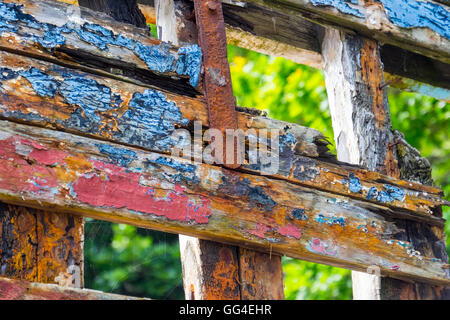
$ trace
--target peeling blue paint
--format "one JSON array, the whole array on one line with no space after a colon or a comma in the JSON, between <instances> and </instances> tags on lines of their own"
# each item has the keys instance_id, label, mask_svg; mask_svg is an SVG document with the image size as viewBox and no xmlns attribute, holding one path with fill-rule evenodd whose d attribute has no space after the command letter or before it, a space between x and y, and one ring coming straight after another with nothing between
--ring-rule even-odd
<instances>
[{"instance_id":1,"label":"peeling blue paint","mask_svg":"<svg viewBox=\"0 0 450 320\"><path fill-rule=\"evenodd\" d=\"M177 171L184 172L194 173L196 168L196 166L192 164L187 163L183 163L170 158L162 157L160 157L155 160L150 159L146 159L148 163L157 164L168 166L177 170Z\"/></svg>"},{"instance_id":2,"label":"peeling blue paint","mask_svg":"<svg viewBox=\"0 0 450 320\"><path fill-rule=\"evenodd\" d=\"M46 118L37 113L26 113L19 111L12 112L5 110L1 110L1 115L18 119L32 120L53 122L66 127L85 132L98 133L108 130L112 137L118 141L151 149L163 151L168 151L178 142L172 135L178 125L186 126L190 121L184 118L178 106L166 98L165 94L156 90L148 89L141 93L136 91L130 100L125 112L121 114L119 110L123 107L123 101L120 95L116 94L108 87L78 72L55 66L51 71L55 77L34 68L18 72L8 68L0 68L0 84L5 81L13 79L20 75L29 81L36 94L43 97L54 97L59 94L67 105L79 106L70 114L70 118L65 120L51 119ZM116 120L117 128L110 130L109 124L102 122L101 112L109 111Z\"/></svg>"},{"instance_id":3,"label":"peeling blue paint","mask_svg":"<svg viewBox=\"0 0 450 320\"><path fill-rule=\"evenodd\" d=\"M328 225L339 225L343 227L346 225L345 219L342 217L333 217L335 216L328 217L321 214L319 214L313 219L321 224L325 223Z\"/></svg>"},{"instance_id":4,"label":"peeling blue paint","mask_svg":"<svg viewBox=\"0 0 450 320\"><path fill-rule=\"evenodd\" d=\"M296 142L297 142L294 136L290 133L286 133L279 136L279 142L280 154L286 151L291 150L295 147ZM268 143L270 140L271 139L268 139Z\"/></svg>"},{"instance_id":5,"label":"peeling blue paint","mask_svg":"<svg viewBox=\"0 0 450 320\"><path fill-rule=\"evenodd\" d=\"M190 122L184 118L175 103L168 101L166 97L163 93L150 89L146 89L143 93L135 92L129 103L129 108L121 117L123 121L120 122L118 127L121 135L126 137L129 142L133 144L149 146L161 150L168 150L177 143L171 135L175 130L175 124L186 125Z\"/></svg>"},{"instance_id":6,"label":"peeling blue paint","mask_svg":"<svg viewBox=\"0 0 450 320\"><path fill-rule=\"evenodd\" d=\"M350 173L349 176L349 178L342 181L343 184L347 184L348 182L348 187L351 192L356 193L360 192L362 189L362 185L360 182L359 178L355 177L354 174L355 173Z\"/></svg>"},{"instance_id":7,"label":"peeling blue paint","mask_svg":"<svg viewBox=\"0 0 450 320\"><path fill-rule=\"evenodd\" d=\"M308 220L308 216L305 214L305 210L303 209L295 208L297 209L292 210L291 214L293 218L299 220L306 221Z\"/></svg>"},{"instance_id":8,"label":"peeling blue paint","mask_svg":"<svg viewBox=\"0 0 450 320\"><path fill-rule=\"evenodd\" d=\"M61 28L50 25L46 25L44 29L46 31L43 38L34 37L34 40L40 43L43 47L48 48L53 48L59 45L61 45L65 44L66 38L60 33L65 30L67 30L65 28Z\"/></svg>"},{"instance_id":9,"label":"peeling blue paint","mask_svg":"<svg viewBox=\"0 0 450 320\"><path fill-rule=\"evenodd\" d=\"M163 157L162 156L155 159L147 159L143 162L145 167L158 167L158 168L162 165L174 168L176 173L174 173L164 170L164 178L172 183L180 183L182 182L189 185L196 186L200 183L200 179L196 174L196 165L188 163L180 162L174 159Z\"/></svg>"},{"instance_id":10,"label":"peeling blue paint","mask_svg":"<svg viewBox=\"0 0 450 320\"><path fill-rule=\"evenodd\" d=\"M366 197L366 199L371 200L372 200L376 199L377 201L385 203L394 201L395 200L400 201L404 201L406 194L405 190L402 189L391 185L384 185L383 190L379 191L374 187L370 188Z\"/></svg>"},{"instance_id":11,"label":"peeling blue paint","mask_svg":"<svg viewBox=\"0 0 450 320\"><path fill-rule=\"evenodd\" d=\"M444 5L425 1L409 0L375 0L382 3L386 11L391 22L400 27L406 28L427 27L448 39L450 39L450 11L446 9Z\"/></svg>"},{"instance_id":12,"label":"peeling blue paint","mask_svg":"<svg viewBox=\"0 0 450 320\"><path fill-rule=\"evenodd\" d=\"M184 75L188 75L190 78L190 82L191 86L195 87L199 81L199 77L202 61L202 53L200 47L195 44L188 46L180 47L178 51L179 58L176 63L175 67L177 74Z\"/></svg>"},{"instance_id":13,"label":"peeling blue paint","mask_svg":"<svg viewBox=\"0 0 450 320\"><path fill-rule=\"evenodd\" d=\"M145 62L150 69L163 73L164 72L169 72L174 71L175 56L171 54L170 49L171 48L168 44L164 43L160 45L151 46L142 44L137 41L135 49L135 53L139 58Z\"/></svg>"},{"instance_id":14,"label":"peeling blue paint","mask_svg":"<svg viewBox=\"0 0 450 320\"><path fill-rule=\"evenodd\" d=\"M93 121L100 122L101 118L95 113L110 110L119 106L121 102L119 95L112 95L110 87L100 84L95 80L80 76L71 76L64 80L61 84L58 91L64 98L67 103L80 106L83 110L86 116Z\"/></svg>"},{"instance_id":15,"label":"peeling blue paint","mask_svg":"<svg viewBox=\"0 0 450 320\"><path fill-rule=\"evenodd\" d=\"M2 67L0 67L0 80L9 80L17 78L19 75L19 73L15 71L8 68Z\"/></svg>"},{"instance_id":16,"label":"peeling blue paint","mask_svg":"<svg viewBox=\"0 0 450 320\"><path fill-rule=\"evenodd\" d=\"M19 34L25 38L39 43L44 47L48 49L52 49L59 45L65 44L66 40L65 34L74 34L87 43L91 44L102 50L107 51L109 45L117 46L129 49L138 57L145 62L149 69L156 72L173 72L179 75L186 75L190 77L190 84L194 87L198 84L201 68L201 60L202 56L200 47L197 45L192 45L180 47L177 53L173 52L172 47L165 43L158 45L145 45L139 42L119 34L117 35L112 31L100 25L88 23L81 25L69 22L60 27L47 23L38 22L34 17L28 14L24 14L21 9L24 5L0 2L0 34L6 31L18 33L19 28L15 24L19 21L34 29L45 31L43 36L38 36L26 34Z\"/></svg>"},{"instance_id":17,"label":"peeling blue paint","mask_svg":"<svg viewBox=\"0 0 450 320\"><path fill-rule=\"evenodd\" d=\"M316 6L331 6L335 8L341 12L341 13L353 15L362 18L364 18L364 16L358 9L350 7L348 3L351 3L357 5L359 1L355 0L311 0L311 3Z\"/></svg>"},{"instance_id":18,"label":"peeling blue paint","mask_svg":"<svg viewBox=\"0 0 450 320\"><path fill-rule=\"evenodd\" d=\"M137 159L137 155L134 151L123 148L112 146L114 145L106 144L96 144L96 145L101 153L108 155L113 162L113 163L118 164L125 167L126 166L132 161Z\"/></svg>"},{"instance_id":19,"label":"peeling blue paint","mask_svg":"<svg viewBox=\"0 0 450 320\"><path fill-rule=\"evenodd\" d=\"M30 82L32 86L34 91L39 95L43 97L47 96L50 97L54 97L59 85L57 81L51 76L43 73L39 70L35 68L31 68L27 70L20 73L20 75L26 78Z\"/></svg>"},{"instance_id":20,"label":"peeling blue paint","mask_svg":"<svg viewBox=\"0 0 450 320\"><path fill-rule=\"evenodd\" d=\"M402 189L389 185L384 185L383 188L385 189L378 193L377 200L384 203L387 202L391 202L395 200L402 201L405 199L405 191Z\"/></svg>"},{"instance_id":21,"label":"peeling blue paint","mask_svg":"<svg viewBox=\"0 0 450 320\"><path fill-rule=\"evenodd\" d=\"M70 31L76 33L80 39L86 42L94 45L102 50L108 50L107 44L115 44L113 32L109 30L102 26L94 24L85 23L81 26L73 24L72 28L68 27Z\"/></svg>"},{"instance_id":22,"label":"peeling blue paint","mask_svg":"<svg viewBox=\"0 0 450 320\"><path fill-rule=\"evenodd\" d=\"M377 195L378 195L378 191L376 187L371 187L368 192L367 197L366 195L366 199L371 200L376 199Z\"/></svg>"},{"instance_id":23,"label":"peeling blue paint","mask_svg":"<svg viewBox=\"0 0 450 320\"><path fill-rule=\"evenodd\" d=\"M223 183L217 189L226 194L243 197L248 197L251 207L255 203L259 205L262 210L272 212L277 203L268 195L264 191L260 186L251 186L250 180L246 178L241 179L237 176L225 174L222 178Z\"/></svg>"}]
</instances>

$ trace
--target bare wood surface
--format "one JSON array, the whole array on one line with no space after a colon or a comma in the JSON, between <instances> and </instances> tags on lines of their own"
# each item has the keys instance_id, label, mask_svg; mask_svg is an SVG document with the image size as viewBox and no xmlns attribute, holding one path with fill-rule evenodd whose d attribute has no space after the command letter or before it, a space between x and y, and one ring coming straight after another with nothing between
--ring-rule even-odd
<instances>
[{"instance_id":1,"label":"bare wood surface","mask_svg":"<svg viewBox=\"0 0 450 320\"><path fill-rule=\"evenodd\" d=\"M95 290L71 288L66 286L62 286L53 284L47 284L32 282L21 280L16 280L0 277L0 300L146 300L146 299L107 293Z\"/></svg>"}]
</instances>

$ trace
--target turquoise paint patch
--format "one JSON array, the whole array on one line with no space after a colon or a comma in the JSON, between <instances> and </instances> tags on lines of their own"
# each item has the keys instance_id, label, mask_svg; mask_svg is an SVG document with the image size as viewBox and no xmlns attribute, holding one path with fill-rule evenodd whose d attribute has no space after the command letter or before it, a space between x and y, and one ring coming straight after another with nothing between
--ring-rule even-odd
<instances>
[{"instance_id":1,"label":"turquoise paint patch","mask_svg":"<svg viewBox=\"0 0 450 320\"><path fill-rule=\"evenodd\" d=\"M332 225L339 225L343 227L346 225L345 219L341 217L333 217L335 216L328 217L321 214L319 214L313 219L321 224L323 224L324 223L331 226Z\"/></svg>"},{"instance_id":2,"label":"turquoise paint patch","mask_svg":"<svg viewBox=\"0 0 450 320\"><path fill-rule=\"evenodd\" d=\"M343 185L344 184L348 184L348 187L351 192L356 193L360 192L362 189L362 185L360 182L359 178L355 177L354 174L355 173L351 173L350 172L349 177L350 178L342 180Z\"/></svg>"}]
</instances>

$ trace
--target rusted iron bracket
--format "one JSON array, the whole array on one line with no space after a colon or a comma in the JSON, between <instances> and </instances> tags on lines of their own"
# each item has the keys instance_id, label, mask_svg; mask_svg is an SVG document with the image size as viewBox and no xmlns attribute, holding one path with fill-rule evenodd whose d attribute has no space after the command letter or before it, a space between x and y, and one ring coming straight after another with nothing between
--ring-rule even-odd
<instances>
[{"instance_id":1,"label":"rusted iron bracket","mask_svg":"<svg viewBox=\"0 0 450 320\"><path fill-rule=\"evenodd\" d=\"M226 133L226 129L237 129L238 127L235 98L233 94L229 64L227 58L227 46L224 21L221 0L194 0L195 13L200 45L202 49L204 72L204 83L205 97L207 102L210 128L219 129L222 133L225 142ZM234 161L229 164L226 158L226 142L224 146L222 163L227 167L235 169L241 166L236 162L238 153L237 147L240 145L234 142Z\"/></svg>"}]
</instances>

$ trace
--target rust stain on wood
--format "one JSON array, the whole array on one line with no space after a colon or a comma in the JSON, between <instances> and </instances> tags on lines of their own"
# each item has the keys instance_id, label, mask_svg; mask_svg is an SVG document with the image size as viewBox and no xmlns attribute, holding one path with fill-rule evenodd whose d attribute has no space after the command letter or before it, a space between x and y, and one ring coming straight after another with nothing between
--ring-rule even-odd
<instances>
[{"instance_id":1,"label":"rust stain on wood","mask_svg":"<svg viewBox=\"0 0 450 320\"><path fill-rule=\"evenodd\" d=\"M239 248L239 262L240 270L241 298L243 300L284 300L283 273L281 262L281 256L264 253L243 248Z\"/></svg>"},{"instance_id":2,"label":"rust stain on wood","mask_svg":"<svg viewBox=\"0 0 450 320\"><path fill-rule=\"evenodd\" d=\"M373 101L373 111L379 130L382 130L385 124L386 116L384 102L384 90L383 86L384 82L384 75L378 51L378 45L376 41L368 39L364 39L364 45L361 49L361 70L364 82Z\"/></svg>"},{"instance_id":3,"label":"rust stain on wood","mask_svg":"<svg viewBox=\"0 0 450 320\"><path fill-rule=\"evenodd\" d=\"M11 205L1 203L0 233L0 274L11 278L48 283L54 283L72 287L79 287L83 285L83 236L84 218L77 216L72 216L71 214L47 212L39 210Z\"/></svg>"},{"instance_id":4,"label":"rust stain on wood","mask_svg":"<svg viewBox=\"0 0 450 320\"><path fill-rule=\"evenodd\" d=\"M210 283L205 284L206 295L205 295L207 300L240 300L240 295L238 262L236 252L237 248L235 247L221 245L216 253L205 251L202 256L204 260L203 263L210 264L211 267L207 266L207 271L210 267L213 271L210 273L206 271L210 276L205 279Z\"/></svg>"}]
</instances>

